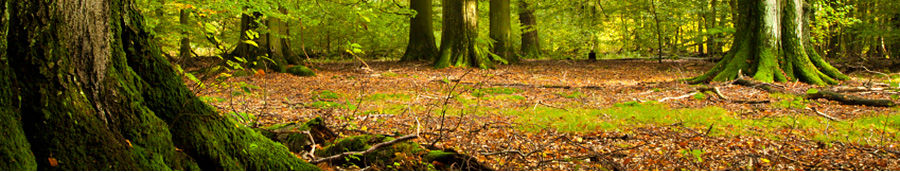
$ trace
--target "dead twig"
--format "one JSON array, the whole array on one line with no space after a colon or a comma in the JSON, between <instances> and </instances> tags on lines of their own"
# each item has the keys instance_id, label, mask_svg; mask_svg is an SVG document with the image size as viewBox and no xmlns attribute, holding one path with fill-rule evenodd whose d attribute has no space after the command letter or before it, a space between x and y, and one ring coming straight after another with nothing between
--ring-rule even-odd
<instances>
[{"instance_id":1,"label":"dead twig","mask_svg":"<svg viewBox=\"0 0 900 172\"><path fill-rule=\"evenodd\" d=\"M805 109L813 111L814 113L818 115L833 121L841 121L841 120L834 117L828 115L824 113L819 111L813 107L814 108L810 108L809 107L805 108Z\"/></svg>"},{"instance_id":2,"label":"dead twig","mask_svg":"<svg viewBox=\"0 0 900 172\"><path fill-rule=\"evenodd\" d=\"M414 134L412 135L408 135L401 137L397 138L394 140L373 145L368 149L364 151L345 152L340 154L335 155L311 161L308 163L317 164L323 162L329 161L351 155L361 154L360 155L369 153L374 151L382 147L390 146L399 142L401 142L413 139L418 138L418 136Z\"/></svg>"}]
</instances>

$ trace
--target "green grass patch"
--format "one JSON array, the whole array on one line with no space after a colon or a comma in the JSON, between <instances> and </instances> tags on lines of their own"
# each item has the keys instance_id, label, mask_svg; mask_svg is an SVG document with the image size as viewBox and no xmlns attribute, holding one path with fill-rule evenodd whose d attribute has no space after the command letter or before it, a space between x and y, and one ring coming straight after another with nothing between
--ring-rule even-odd
<instances>
[{"instance_id":1,"label":"green grass patch","mask_svg":"<svg viewBox=\"0 0 900 172\"><path fill-rule=\"evenodd\" d=\"M807 107L807 103L809 103L809 100L807 100L802 97L794 95L777 93L773 93L769 95L777 100L770 104L775 107L773 108L788 109L803 109Z\"/></svg>"},{"instance_id":2,"label":"green grass patch","mask_svg":"<svg viewBox=\"0 0 900 172\"><path fill-rule=\"evenodd\" d=\"M563 92L555 92L555 94L556 94L563 97L571 99L576 99L585 97L584 96L584 94L582 92L578 91L573 91L571 92L567 92L569 93Z\"/></svg>"},{"instance_id":3,"label":"green grass patch","mask_svg":"<svg viewBox=\"0 0 900 172\"><path fill-rule=\"evenodd\" d=\"M471 95L475 97L483 97L486 95L495 95L508 94L512 94L521 93L522 91L521 89L509 87L490 87L492 88L488 88L476 89L472 91Z\"/></svg>"},{"instance_id":4,"label":"green grass patch","mask_svg":"<svg viewBox=\"0 0 900 172\"><path fill-rule=\"evenodd\" d=\"M825 142L838 141L842 142L862 140L863 145L868 138L870 144L877 144L883 132L885 138L900 138L900 109L895 108L892 112L863 118L837 122L809 114L802 114L788 115L758 119L743 119L724 109L712 106L701 108L693 108L675 109L653 102L642 103L636 102L624 102L605 109L588 109L570 108L566 110L539 106L535 108L509 109L502 111L502 114L519 116L516 121L523 124L521 129L527 131L539 131L544 128L553 128L563 132L591 132L600 130L605 131L626 131L631 128L651 126L662 126L680 123L686 127L705 132L711 124L714 128L708 133L712 136L734 136L738 135L755 136L778 140L784 137L787 131L811 139Z\"/></svg>"},{"instance_id":5,"label":"green grass patch","mask_svg":"<svg viewBox=\"0 0 900 172\"><path fill-rule=\"evenodd\" d=\"M393 100L411 100L412 96L407 94L397 93L391 93L393 94L385 93L378 93L380 94L375 94L367 96L366 96L364 100L369 101L374 101Z\"/></svg>"},{"instance_id":6,"label":"green grass patch","mask_svg":"<svg viewBox=\"0 0 900 172\"><path fill-rule=\"evenodd\" d=\"M314 108L322 109L335 108L339 108L344 109L353 110L357 108L356 106L350 103L340 103L328 101L317 101L307 105Z\"/></svg>"},{"instance_id":7,"label":"green grass patch","mask_svg":"<svg viewBox=\"0 0 900 172\"><path fill-rule=\"evenodd\" d=\"M324 90L322 91L313 93L313 98L316 100L334 100L339 99L344 96L342 95L344 94L337 93L330 90Z\"/></svg>"}]
</instances>

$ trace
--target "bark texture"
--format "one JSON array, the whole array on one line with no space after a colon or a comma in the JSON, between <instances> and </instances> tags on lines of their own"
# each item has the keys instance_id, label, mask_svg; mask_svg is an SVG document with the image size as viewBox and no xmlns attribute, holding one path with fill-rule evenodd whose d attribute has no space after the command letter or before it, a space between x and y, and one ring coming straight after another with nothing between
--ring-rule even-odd
<instances>
[{"instance_id":1,"label":"bark texture","mask_svg":"<svg viewBox=\"0 0 900 172\"><path fill-rule=\"evenodd\" d=\"M201 101L189 91L175 71L165 59L143 24L144 20L132 0L13 0L11 4L10 41L23 44L12 44L9 61L10 72L4 66L0 80L0 100L3 105L13 105L10 111L0 105L0 113L3 119L10 118L17 120L2 120L2 127L13 126L10 130L3 128L3 132L16 131L15 124L21 121L21 130L27 140L5 139L21 152L13 153L16 163L12 163L4 156L0 165L20 166L24 169L51 170L313 170L318 168L297 158L282 145L274 142L249 129L237 126L233 121L217 114L214 109ZM8 90L18 90L14 97ZM9 144L3 143L4 153ZM30 149L21 149L31 144ZM11 87L2 86L11 83Z\"/></svg>"},{"instance_id":2,"label":"bark texture","mask_svg":"<svg viewBox=\"0 0 900 172\"><path fill-rule=\"evenodd\" d=\"M436 45L433 27L432 23L433 19L432 0L410 0L410 7L417 12L416 16L411 19L410 21L409 42L404 54L401 59L401 61L416 61L420 60L433 61L438 53L438 49Z\"/></svg>"},{"instance_id":3,"label":"bark texture","mask_svg":"<svg viewBox=\"0 0 900 172\"><path fill-rule=\"evenodd\" d=\"M483 57L476 49L477 44L476 40L477 36L477 0L443 0L443 14L444 20L441 45L439 58L434 62L435 68L444 68L452 66L462 66L486 68L490 67L490 61Z\"/></svg>"},{"instance_id":4,"label":"bark texture","mask_svg":"<svg viewBox=\"0 0 900 172\"><path fill-rule=\"evenodd\" d=\"M186 29L182 31L182 38L180 44L179 54L179 58L182 62L183 61L191 57L191 53L192 49L191 48L189 34ZM179 18L179 22L182 27L189 27L189 15L191 14L184 9L183 8L180 12Z\"/></svg>"},{"instance_id":5,"label":"bark texture","mask_svg":"<svg viewBox=\"0 0 900 172\"><path fill-rule=\"evenodd\" d=\"M510 4L510 0L490 0L490 10L489 14L490 16L489 20L490 24L489 32L490 38L494 40L492 52L504 59L515 61L517 60L515 54L513 54L511 43Z\"/></svg>"},{"instance_id":6,"label":"bark texture","mask_svg":"<svg viewBox=\"0 0 900 172\"><path fill-rule=\"evenodd\" d=\"M845 80L849 78L830 65L815 52L806 49L802 41L803 32L810 32L800 27L804 11L802 7L803 0L740 0L737 5L738 15L736 22L737 31L733 46L723 59L712 69L703 75L693 78L693 82L719 81L732 80L738 78L738 74L745 74L763 82L774 82L798 81L818 85L837 84L839 80Z\"/></svg>"},{"instance_id":7,"label":"bark texture","mask_svg":"<svg viewBox=\"0 0 900 172\"><path fill-rule=\"evenodd\" d=\"M519 17L523 32L522 31L521 37L522 41L521 46L521 52L526 56L539 56L541 53L540 42L538 33L536 29L537 23L536 18L534 14L534 9L532 9L528 3L523 1L519 1Z\"/></svg>"}]
</instances>

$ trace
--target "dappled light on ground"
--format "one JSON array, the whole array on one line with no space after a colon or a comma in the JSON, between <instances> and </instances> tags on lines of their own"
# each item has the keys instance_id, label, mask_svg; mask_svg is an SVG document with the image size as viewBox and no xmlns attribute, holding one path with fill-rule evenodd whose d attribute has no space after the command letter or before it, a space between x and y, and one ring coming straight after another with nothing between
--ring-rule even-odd
<instances>
[{"instance_id":1,"label":"dappled light on ground","mask_svg":"<svg viewBox=\"0 0 900 172\"><path fill-rule=\"evenodd\" d=\"M684 60L662 62L639 60L574 61L567 60L546 61L526 60L521 64L486 70L464 68L434 69L428 63L367 62L373 69L360 69L361 64L352 62L314 64L317 77L299 77L277 73L231 78L225 81L206 81L206 88L195 88L195 92L226 115L243 113L258 118L261 126L291 122L303 122L316 117L323 117L329 126L343 137L361 134L381 134L395 136L418 133L421 137L413 141L421 144L453 149L476 158L498 170L898 170L898 109L847 105L822 99L808 100L790 95L775 94L727 82L702 85L687 85L681 79L697 76L714 64L708 62ZM865 98L890 99L896 91L850 93ZM792 92L804 92L813 86L800 83L779 83ZM868 78L846 81L843 86L864 86L872 78L867 74L858 74ZM702 87L719 88L722 97L710 92L695 94ZM819 116L817 112L839 119L835 121Z\"/></svg>"}]
</instances>

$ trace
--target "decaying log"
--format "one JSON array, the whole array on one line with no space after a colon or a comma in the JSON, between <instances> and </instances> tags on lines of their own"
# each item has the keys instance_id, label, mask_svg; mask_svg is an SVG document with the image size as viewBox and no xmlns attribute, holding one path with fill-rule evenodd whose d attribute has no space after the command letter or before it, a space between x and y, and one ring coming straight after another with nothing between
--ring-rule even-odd
<instances>
[{"instance_id":1,"label":"decaying log","mask_svg":"<svg viewBox=\"0 0 900 172\"><path fill-rule=\"evenodd\" d=\"M812 99L823 98L825 99L839 102L843 104L854 105L860 105L880 107L892 107L898 105L891 100L883 99L867 99L850 95L846 95L830 91L820 90L810 94L793 93L784 89L780 86L774 84L764 83L757 81L745 77L735 80L735 84L751 87L770 92L775 92L800 96L808 99Z\"/></svg>"}]
</instances>

